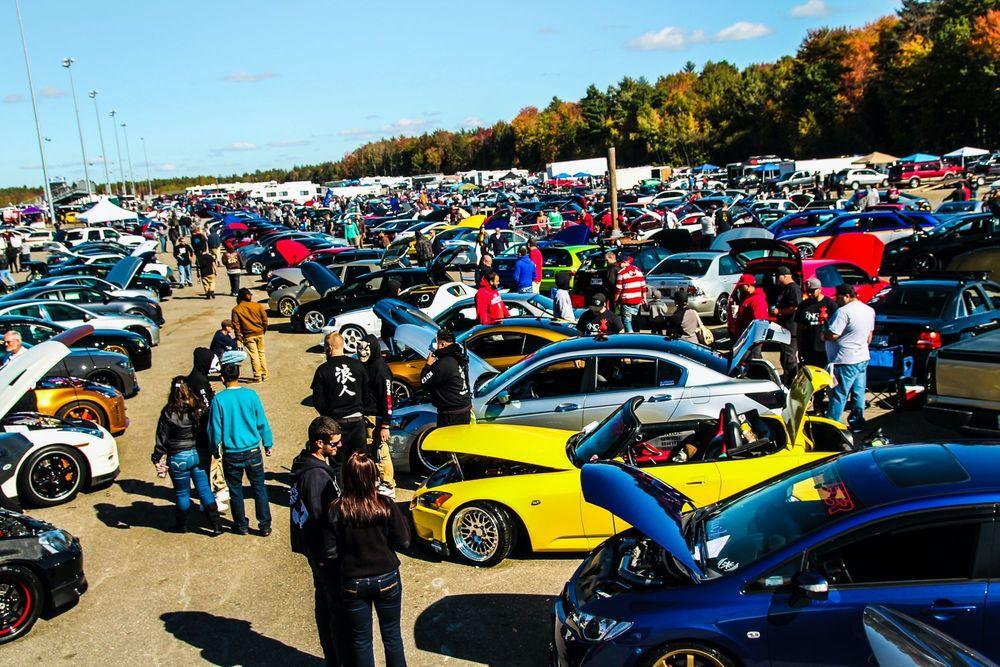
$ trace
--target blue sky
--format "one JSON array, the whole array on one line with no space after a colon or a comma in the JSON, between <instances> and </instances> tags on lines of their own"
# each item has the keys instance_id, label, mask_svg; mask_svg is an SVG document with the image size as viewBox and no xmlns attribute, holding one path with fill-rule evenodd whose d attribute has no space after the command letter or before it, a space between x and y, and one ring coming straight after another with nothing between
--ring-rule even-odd
<instances>
[{"instance_id":1,"label":"blue sky","mask_svg":"<svg viewBox=\"0 0 1000 667\"><path fill-rule=\"evenodd\" d=\"M93 162L101 154L93 104L86 91L97 88L108 159L115 163L110 108L117 109L128 130L136 180L146 176L139 136L145 137L152 176L215 174L332 160L371 138L442 128L448 129L512 118L523 105L545 106L552 96L577 100L592 81L603 88L627 75L654 78L692 62L727 59L739 65L770 60L794 51L808 29L828 25L859 25L896 10L898 0L629 1L524 2L322 2L302 0L103 1L21 0L26 31L51 175L75 179L83 173L64 57L71 55L88 157ZM0 4L0 152L0 185L40 184L41 169L12 1ZM94 164L90 177L103 180L103 168Z\"/></svg>"}]
</instances>

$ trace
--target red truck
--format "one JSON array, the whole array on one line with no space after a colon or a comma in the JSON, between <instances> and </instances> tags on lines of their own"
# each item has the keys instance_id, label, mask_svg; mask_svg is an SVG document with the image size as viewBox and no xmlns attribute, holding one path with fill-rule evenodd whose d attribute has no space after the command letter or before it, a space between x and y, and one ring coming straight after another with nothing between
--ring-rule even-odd
<instances>
[{"instance_id":1,"label":"red truck","mask_svg":"<svg viewBox=\"0 0 1000 667\"><path fill-rule=\"evenodd\" d=\"M960 165L951 164L937 160L932 161L898 164L890 168L888 174L889 182L894 185L907 185L911 188L917 188L923 183L957 178L961 176L963 171Z\"/></svg>"}]
</instances>

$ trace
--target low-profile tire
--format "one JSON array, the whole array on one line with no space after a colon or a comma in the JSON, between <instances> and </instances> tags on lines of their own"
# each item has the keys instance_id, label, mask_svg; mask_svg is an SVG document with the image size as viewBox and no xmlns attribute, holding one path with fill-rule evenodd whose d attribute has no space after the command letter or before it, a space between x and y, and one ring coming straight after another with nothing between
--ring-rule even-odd
<instances>
[{"instance_id":1,"label":"low-profile tire","mask_svg":"<svg viewBox=\"0 0 1000 667\"><path fill-rule=\"evenodd\" d=\"M152 337L149 331L144 327L138 325L134 326L126 327L126 330L135 333L141 334L146 341L147 345L152 346Z\"/></svg>"},{"instance_id":2,"label":"low-profile tire","mask_svg":"<svg viewBox=\"0 0 1000 667\"><path fill-rule=\"evenodd\" d=\"M106 345L102 348L104 351L111 352L121 354L130 358L129 352L126 346L116 343L111 343Z\"/></svg>"},{"instance_id":3,"label":"low-profile tire","mask_svg":"<svg viewBox=\"0 0 1000 667\"><path fill-rule=\"evenodd\" d=\"M808 259L812 257L815 253L816 248L812 244L806 243L798 243L794 245L799 252L802 259Z\"/></svg>"},{"instance_id":4,"label":"low-profile tire","mask_svg":"<svg viewBox=\"0 0 1000 667\"><path fill-rule=\"evenodd\" d=\"M56 412L56 417L63 419L82 419L90 421L106 429L109 427L109 420L106 414L102 408L94 402L86 400L78 400L67 403Z\"/></svg>"},{"instance_id":5,"label":"low-profile tire","mask_svg":"<svg viewBox=\"0 0 1000 667\"><path fill-rule=\"evenodd\" d=\"M284 317L290 317L299 304L293 297L285 296L278 301L277 310L280 315Z\"/></svg>"},{"instance_id":6,"label":"low-profile tire","mask_svg":"<svg viewBox=\"0 0 1000 667\"><path fill-rule=\"evenodd\" d=\"M668 644L652 651L643 662L644 667L736 667L736 663L719 649L705 643L684 641Z\"/></svg>"},{"instance_id":7,"label":"low-profile tire","mask_svg":"<svg viewBox=\"0 0 1000 667\"><path fill-rule=\"evenodd\" d=\"M411 473L418 475L427 475L433 472L450 460L449 455L427 452L422 449L423 442L428 434L435 428L432 426L416 437L410 448L409 456Z\"/></svg>"},{"instance_id":8,"label":"low-profile tire","mask_svg":"<svg viewBox=\"0 0 1000 667\"><path fill-rule=\"evenodd\" d=\"M722 293L718 298L714 307L713 318L720 324L724 324L728 321L729 311L729 295L726 293Z\"/></svg>"},{"instance_id":9,"label":"low-profile tire","mask_svg":"<svg viewBox=\"0 0 1000 667\"><path fill-rule=\"evenodd\" d=\"M326 323L326 318L321 311L315 310L309 310L302 315L302 324L303 328L306 332L315 334L321 332Z\"/></svg>"},{"instance_id":10,"label":"low-profile tire","mask_svg":"<svg viewBox=\"0 0 1000 667\"><path fill-rule=\"evenodd\" d=\"M924 273L933 271L937 269L939 265L938 260L930 253L923 253L916 256L912 261L912 265L914 273Z\"/></svg>"},{"instance_id":11,"label":"low-profile tire","mask_svg":"<svg viewBox=\"0 0 1000 667\"><path fill-rule=\"evenodd\" d=\"M449 522L448 530L452 551L459 560L468 564L484 567L491 567L497 565L509 556L515 546L517 534L515 522L504 507L484 501L475 501L460 508L453 513Z\"/></svg>"},{"instance_id":12,"label":"low-profile tire","mask_svg":"<svg viewBox=\"0 0 1000 667\"><path fill-rule=\"evenodd\" d=\"M915 177L914 177L909 180L909 187L912 189L916 188L920 186L920 179Z\"/></svg>"},{"instance_id":13,"label":"low-profile tire","mask_svg":"<svg viewBox=\"0 0 1000 667\"><path fill-rule=\"evenodd\" d=\"M64 445L56 445L43 448L29 456L22 466L19 473L18 484L19 497L22 503L37 507L49 507L71 501L83 487L85 482L86 468L82 455L74 448Z\"/></svg>"},{"instance_id":14,"label":"low-profile tire","mask_svg":"<svg viewBox=\"0 0 1000 667\"><path fill-rule=\"evenodd\" d=\"M362 327L352 324L348 324L341 328L340 332L344 340L344 348L346 352L352 353L357 350L357 344L362 340L366 338L368 334Z\"/></svg>"},{"instance_id":15,"label":"low-profile tire","mask_svg":"<svg viewBox=\"0 0 1000 667\"><path fill-rule=\"evenodd\" d=\"M147 317L146 313L140 308L131 308L127 310L124 314L137 317Z\"/></svg>"},{"instance_id":16,"label":"low-profile tire","mask_svg":"<svg viewBox=\"0 0 1000 667\"><path fill-rule=\"evenodd\" d=\"M111 387L119 391L123 391L122 384L118 377L113 372L106 370L99 370L87 377L89 381Z\"/></svg>"},{"instance_id":17,"label":"low-profile tire","mask_svg":"<svg viewBox=\"0 0 1000 667\"><path fill-rule=\"evenodd\" d=\"M34 572L24 566L9 564L0 566L0 644L12 642L28 633L41 614L44 602L44 596L42 583Z\"/></svg>"},{"instance_id":18,"label":"low-profile tire","mask_svg":"<svg viewBox=\"0 0 1000 667\"><path fill-rule=\"evenodd\" d=\"M886 188L890 185L888 179L885 179L881 181L880 186L882 188Z\"/></svg>"},{"instance_id":19,"label":"low-profile tire","mask_svg":"<svg viewBox=\"0 0 1000 667\"><path fill-rule=\"evenodd\" d=\"M265 267L262 262L258 261L253 261L248 265L247 269L250 274L258 276L261 276L265 270Z\"/></svg>"}]
</instances>

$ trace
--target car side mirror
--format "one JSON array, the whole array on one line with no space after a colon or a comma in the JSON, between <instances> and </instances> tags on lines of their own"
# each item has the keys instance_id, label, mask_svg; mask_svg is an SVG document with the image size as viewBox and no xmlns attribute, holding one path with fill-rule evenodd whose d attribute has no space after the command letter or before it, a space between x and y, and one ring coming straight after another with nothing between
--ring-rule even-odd
<instances>
[{"instance_id":1,"label":"car side mirror","mask_svg":"<svg viewBox=\"0 0 1000 667\"><path fill-rule=\"evenodd\" d=\"M501 405L506 405L510 403L511 399L508 390L503 390L497 394L494 398L492 402Z\"/></svg>"},{"instance_id":2,"label":"car side mirror","mask_svg":"<svg viewBox=\"0 0 1000 667\"><path fill-rule=\"evenodd\" d=\"M825 600L828 598L829 586L827 579L823 576L813 571L806 570L798 572L793 578L792 581L793 588L796 593L809 600Z\"/></svg>"}]
</instances>

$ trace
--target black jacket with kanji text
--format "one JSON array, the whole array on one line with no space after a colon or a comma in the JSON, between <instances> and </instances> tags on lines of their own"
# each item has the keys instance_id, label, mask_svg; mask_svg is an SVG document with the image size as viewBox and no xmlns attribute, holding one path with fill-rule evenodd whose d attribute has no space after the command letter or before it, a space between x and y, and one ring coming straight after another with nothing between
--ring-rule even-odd
<instances>
[{"instance_id":1,"label":"black jacket with kanji text","mask_svg":"<svg viewBox=\"0 0 1000 667\"><path fill-rule=\"evenodd\" d=\"M314 407L319 414L335 419L339 419L354 415L363 415L366 397L369 392L367 372L361 362L354 358L342 355L330 358L316 369L311 387Z\"/></svg>"},{"instance_id":2,"label":"black jacket with kanji text","mask_svg":"<svg viewBox=\"0 0 1000 667\"><path fill-rule=\"evenodd\" d=\"M430 393L432 403L438 410L455 411L471 408L471 395L468 379L468 358L461 345L454 343L443 348L435 350L436 362L425 367L421 375L421 386Z\"/></svg>"}]
</instances>

